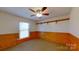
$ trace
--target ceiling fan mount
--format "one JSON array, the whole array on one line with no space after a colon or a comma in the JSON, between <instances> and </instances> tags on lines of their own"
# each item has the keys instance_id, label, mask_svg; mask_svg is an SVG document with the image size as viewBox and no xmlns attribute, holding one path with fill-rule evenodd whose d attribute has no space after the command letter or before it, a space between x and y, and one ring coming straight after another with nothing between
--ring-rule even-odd
<instances>
[{"instance_id":1,"label":"ceiling fan mount","mask_svg":"<svg viewBox=\"0 0 79 59\"><path fill-rule=\"evenodd\" d=\"M29 10L35 14L31 15L31 17L35 16L40 17L43 15L48 16L50 14L47 12L43 12L48 9L47 8L47 7L43 7L40 9L34 10L30 8Z\"/></svg>"}]
</instances>

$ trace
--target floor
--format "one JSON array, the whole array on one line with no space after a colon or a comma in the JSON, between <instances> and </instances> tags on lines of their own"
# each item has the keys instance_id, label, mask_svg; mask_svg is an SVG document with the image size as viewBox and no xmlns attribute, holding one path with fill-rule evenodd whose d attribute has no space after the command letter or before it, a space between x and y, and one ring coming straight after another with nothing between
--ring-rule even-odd
<instances>
[{"instance_id":1,"label":"floor","mask_svg":"<svg viewBox=\"0 0 79 59\"><path fill-rule=\"evenodd\" d=\"M15 47L10 48L5 51L68 51L69 49L67 46L59 44L49 42L45 40L37 39L33 40L30 40L26 42L19 44Z\"/></svg>"}]
</instances>

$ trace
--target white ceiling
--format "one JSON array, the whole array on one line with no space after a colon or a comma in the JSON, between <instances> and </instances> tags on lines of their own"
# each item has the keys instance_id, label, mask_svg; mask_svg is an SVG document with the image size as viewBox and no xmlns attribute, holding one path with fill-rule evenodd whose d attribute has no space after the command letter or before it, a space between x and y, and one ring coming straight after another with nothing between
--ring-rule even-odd
<instances>
[{"instance_id":1,"label":"white ceiling","mask_svg":"<svg viewBox=\"0 0 79 59\"><path fill-rule=\"evenodd\" d=\"M37 16L31 17L29 16L34 14L32 13L34 12L29 11L29 8L31 8L35 10L35 9L39 9L36 7L0 7L0 10L6 12L7 12L14 15L19 16L26 18L32 19L35 20L43 19L47 19L55 17L62 16L69 15L72 8L70 7L48 7L49 16L42 16L41 18L35 17Z\"/></svg>"}]
</instances>

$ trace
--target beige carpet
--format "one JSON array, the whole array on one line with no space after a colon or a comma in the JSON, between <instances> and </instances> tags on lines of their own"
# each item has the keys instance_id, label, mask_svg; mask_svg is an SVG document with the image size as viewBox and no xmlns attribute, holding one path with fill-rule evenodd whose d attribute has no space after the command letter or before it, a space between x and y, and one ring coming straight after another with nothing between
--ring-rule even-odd
<instances>
[{"instance_id":1,"label":"beige carpet","mask_svg":"<svg viewBox=\"0 0 79 59\"><path fill-rule=\"evenodd\" d=\"M67 47L67 46L59 44L48 42L49 41L38 39L40 40L36 39L38 40L31 40L20 44L15 47L10 48L5 51L66 51L70 49Z\"/></svg>"}]
</instances>

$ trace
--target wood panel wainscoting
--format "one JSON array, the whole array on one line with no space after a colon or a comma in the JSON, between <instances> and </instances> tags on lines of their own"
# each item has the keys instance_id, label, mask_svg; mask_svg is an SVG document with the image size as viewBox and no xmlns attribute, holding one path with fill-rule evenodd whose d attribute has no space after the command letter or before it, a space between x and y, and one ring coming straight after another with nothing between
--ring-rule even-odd
<instances>
[{"instance_id":1,"label":"wood panel wainscoting","mask_svg":"<svg viewBox=\"0 0 79 59\"><path fill-rule=\"evenodd\" d=\"M25 38L21 40L17 40L17 44L30 40L35 39L43 39L49 41L53 43L53 42L56 43L63 44L69 47L71 51L72 50L76 50L74 51L79 50L79 39L69 33L59 32L45 32L33 31L35 32L30 32L30 36L27 38Z\"/></svg>"},{"instance_id":2,"label":"wood panel wainscoting","mask_svg":"<svg viewBox=\"0 0 79 59\"><path fill-rule=\"evenodd\" d=\"M30 40L34 39L38 39L39 37L39 32L35 31L34 32L30 32L30 36L27 38L19 39L19 33L15 33L5 34L0 34L0 50L5 50L7 48L12 47L16 45L24 42Z\"/></svg>"},{"instance_id":3,"label":"wood panel wainscoting","mask_svg":"<svg viewBox=\"0 0 79 59\"><path fill-rule=\"evenodd\" d=\"M79 38L69 33L69 43L66 45L71 47L69 48L73 51L74 50L75 51L79 51Z\"/></svg>"},{"instance_id":4,"label":"wood panel wainscoting","mask_svg":"<svg viewBox=\"0 0 79 59\"><path fill-rule=\"evenodd\" d=\"M19 44L29 40L38 39L39 39L39 32L37 31L33 31L32 33L31 31L29 37L21 39L18 39L16 43L17 44Z\"/></svg>"},{"instance_id":5,"label":"wood panel wainscoting","mask_svg":"<svg viewBox=\"0 0 79 59\"><path fill-rule=\"evenodd\" d=\"M11 33L9 34L0 34L0 50L2 50L12 46L15 46L16 44L16 40L19 36L18 37L18 33Z\"/></svg>"},{"instance_id":6,"label":"wood panel wainscoting","mask_svg":"<svg viewBox=\"0 0 79 59\"><path fill-rule=\"evenodd\" d=\"M29 40L36 39L43 39L49 41L53 43L53 42L56 43L63 44L69 47L70 49L70 50L74 51L72 50L77 51L79 51L79 38L77 38L71 34L69 33L55 32L45 32L33 31L35 32L30 32L30 36L28 38L18 39L16 38L19 38L19 34L18 33L4 34L0 35L0 50L3 50L7 48L12 47L16 45L24 42Z\"/></svg>"},{"instance_id":7,"label":"wood panel wainscoting","mask_svg":"<svg viewBox=\"0 0 79 59\"><path fill-rule=\"evenodd\" d=\"M40 38L48 41L57 43L62 44L63 44L69 47L70 50L76 50L74 51L79 50L79 38L77 38L69 33L56 32L40 32Z\"/></svg>"},{"instance_id":8,"label":"wood panel wainscoting","mask_svg":"<svg viewBox=\"0 0 79 59\"><path fill-rule=\"evenodd\" d=\"M40 35L41 39L43 39L53 42L61 44L66 44L64 43L68 42L69 37L69 33L65 33L57 32L41 32Z\"/></svg>"}]
</instances>

